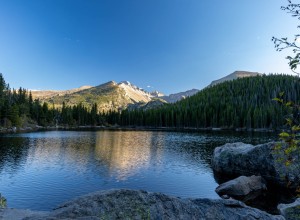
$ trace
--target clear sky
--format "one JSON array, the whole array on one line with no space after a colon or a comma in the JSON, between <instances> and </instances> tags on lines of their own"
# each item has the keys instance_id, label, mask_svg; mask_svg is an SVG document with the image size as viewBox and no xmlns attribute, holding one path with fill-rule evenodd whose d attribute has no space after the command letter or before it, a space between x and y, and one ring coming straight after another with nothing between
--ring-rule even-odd
<instances>
[{"instance_id":1,"label":"clear sky","mask_svg":"<svg viewBox=\"0 0 300 220\"><path fill-rule=\"evenodd\" d=\"M195 88L201 89L212 81L238 70L255 71L263 73L290 73L285 56L292 53L282 52L276 52L271 40L272 36L281 37L291 37L298 32L297 27L298 21L279 8L287 4L287 0L146 0L0 0L0 70L11 87L22 87L30 89L53 89L60 90L74 88L84 85L97 85L113 80L118 82L126 80L143 88L151 90L155 89L168 94Z\"/></svg>"}]
</instances>

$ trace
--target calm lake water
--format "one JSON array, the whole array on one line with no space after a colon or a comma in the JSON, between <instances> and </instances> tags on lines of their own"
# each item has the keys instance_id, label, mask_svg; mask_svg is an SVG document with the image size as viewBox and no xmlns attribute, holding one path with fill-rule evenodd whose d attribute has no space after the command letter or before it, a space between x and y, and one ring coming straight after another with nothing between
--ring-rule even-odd
<instances>
[{"instance_id":1,"label":"calm lake water","mask_svg":"<svg viewBox=\"0 0 300 220\"><path fill-rule=\"evenodd\" d=\"M220 132L198 133L166 132L140 131L51 131L0 136L0 191L7 199L9 207L20 208L28 208L36 210L49 210L66 201L78 196L95 191L116 188L142 189L149 191L166 193L174 196L200 198L219 198L214 190L218 185L214 178L210 163L214 148L229 142L242 142L255 144L269 142L276 138L275 134L229 133Z\"/></svg>"}]
</instances>

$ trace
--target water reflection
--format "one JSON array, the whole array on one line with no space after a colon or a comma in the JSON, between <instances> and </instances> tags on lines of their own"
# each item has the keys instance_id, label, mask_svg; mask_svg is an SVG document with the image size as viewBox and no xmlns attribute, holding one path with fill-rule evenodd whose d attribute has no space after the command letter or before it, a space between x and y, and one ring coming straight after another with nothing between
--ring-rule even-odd
<instances>
[{"instance_id":1,"label":"water reflection","mask_svg":"<svg viewBox=\"0 0 300 220\"><path fill-rule=\"evenodd\" d=\"M13 174L17 172L24 163L26 163L27 155L28 155L29 143L28 145L29 140L27 139L22 138L18 137L14 138L4 138L0 137L0 171L1 173L4 169L7 173Z\"/></svg>"},{"instance_id":2,"label":"water reflection","mask_svg":"<svg viewBox=\"0 0 300 220\"><path fill-rule=\"evenodd\" d=\"M266 142L271 138L267 135L260 136L247 134L203 133L159 132L141 131L86 131L82 132L62 131L52 131L23 134L5 135L0 136L0 192L7 198L9 207L38 209L42 210L48 210L69 199L94 191L113 188L121 188L142 189L150 191L157 191L181 197L198 197L219 198L214 191L217 184L213 176L210 163L212 153L214 148L227 142L243 141L249 143Z\"/></svg>"},{"instance_id":3,"label":"water reflection","mask_svg":"<svg viewBox=\"0 0 300 220\"><path fill-rule=\"evenodd\" d=\"M81 170L78 172L84 172L87 168L91 157L93 153L93 149L94 135L87 135L83 134L73 138L58 135L57 137L49 137L31 138L29 143L30 149L28 156L28 165L35 167L40 170L51 167L59 167L63 168L67 167L72 166L74 170Z\"/></svg>"},{"instance_id":4,"label":"water reflection","mask_svg":"<svg viewBox=\"0 0 300 220\"><path fill-rule=\"evenodd\" d=\"M108 172L112 175L116 175L117 180L124 180L130 176L132 176L139 172L142 169L147 169L150 164L150 160L153 159L159 161L162 156L163 150L162 152L163 141L161 141L162 137L153 137L153 132L117 132L103 131L105 132L97 133L96 139L95 154L95 159L106 163L108 168Z\"/></svg>"}]
</instances>

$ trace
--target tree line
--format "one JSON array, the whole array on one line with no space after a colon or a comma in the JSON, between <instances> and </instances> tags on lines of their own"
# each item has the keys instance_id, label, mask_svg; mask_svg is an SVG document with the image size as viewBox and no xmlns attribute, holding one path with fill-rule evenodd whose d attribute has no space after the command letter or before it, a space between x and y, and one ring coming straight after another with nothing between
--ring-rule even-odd
<instances>
[{"instance_id":1,"label":"tree line","mask_svg":"<svg viewBox=\"0 0 300 220\"><path fill-rule=\"evenodd\" d=\"M45 126L51 126L60 125L71 126L92 125L103 124L104 122L100 114L98 114L97 104L94 104L91 109L84 106L80 103L73 106L66 106L64 103L62 109L55 108L53 104L52 105L46 102L41 103L39 99L33 100L31 92L25 89L21 88L17 90L10 88L9 84L6 83L2 74L0 72L0 127L10 127L14 126L19 127L24 127L36 125Z\"/></svg>"},{"instance_id":2,"label":"tree line","mask_svg":"<svg viewBox=\"0 0 300 220\"><path fill-rule=\"evenodd\" d=\"M274 129L281 128L285 123L284 117L287 113L285 108L279 105L273 100L280 92L285 91L284 95L286 99L294 102L299 103L300 89L299 77L287 75L263 75L261 76L242 78L218 84L212 87L207 87L195 95L180 101L174 104L168 104L156 109L145 110L132 110L134 111L124 110L120 113L112 112L107 119L109 124L118 124L122 126L143 126L164 127L183 128L187 127L194 128L205 128L216 127L232 129L233 128L259 128Z\"/></svg>"}]
</instances>

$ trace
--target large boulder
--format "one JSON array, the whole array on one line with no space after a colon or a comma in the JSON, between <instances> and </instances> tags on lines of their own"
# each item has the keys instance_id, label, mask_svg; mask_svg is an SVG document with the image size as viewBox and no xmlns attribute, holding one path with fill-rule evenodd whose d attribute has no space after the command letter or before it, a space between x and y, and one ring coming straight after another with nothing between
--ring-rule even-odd
<instances>
[{"instance_id":1,"label":"large boulder","mask_svg":"<svg viewBox=\"0 0 300 220\"><path fill-rule=\"evenodd\" d=\"M264 192L267 188L265 182L265 180L260 176L253 176L255 175L248 177L244 176L241 176L237 178L224 183L220 185L216 188L216 192L221 196L225 195L241 200L245 202L256 198Z\"/></svg>"},{"instance_id":2,"label":"large boulder","mask_svg":"<svg viewBox=\"0 0 300 220\"><path fill-rule=\"evenodd\" d=\"M213 154L212 161L212 166L215 172L227 175L234 175L238 176L243 175L257 175L261 176L268 181L272 182L284 187L296 188L300 183L300 168L299 158L295 158L297 159L287 167L285 163L286 157L282 151L275 151L274 148L276 144L273 142L254 146L250 144L243 144L245 143L229 143L215 149Z\"/></svg>"},{"instance_id":3,"label":"large boulder","mask_svg":"<svg viewBox=\"0 0 300 220\"><path fill-rule=\"evenodd\" d=\"M250 220L252 219L281 220L285 219L281 216L272 215L254 208L250 208L243 203L235 200L221 200L199 199L182 199L159 193L151 193L143 191L127 190L110 190L108 191L101 191L78 198L62 205L53 211L49 212L46 217L44 214L26 217L27 220L41 220L47 219L51 220L64 219L87 219L91 220L102 219L166 219L164 220L173 219L215 219L226 220L228 219L237 220L245 219Z\"/></svg>"},{"instance_id":4,"label":"large boulder","mask_svg":"<svg viewBox=\"0 0 300 220\"><path fill-rule=\"evenodd\" d=\"M294 203L288 204L282 204L278 205L278 208L281 214L282 215L284 216L286 220L295 220L300 219L300 198L298 198Z\"/></svg>"}]
</instances>

